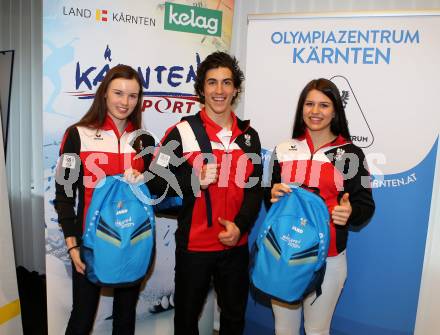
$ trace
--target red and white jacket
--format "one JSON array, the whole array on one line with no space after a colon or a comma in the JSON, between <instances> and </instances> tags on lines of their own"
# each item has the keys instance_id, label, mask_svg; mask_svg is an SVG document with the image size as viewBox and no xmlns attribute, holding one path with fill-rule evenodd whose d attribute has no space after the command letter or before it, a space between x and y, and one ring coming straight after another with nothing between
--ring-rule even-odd
<instances>
[{"instance_id":1,"label":"red and white jacket","mask_svg":"<svg viewBox=\"0 0 440 335\"><path fill-rule=\"evenodd\" d=\"M219 165L219 177L217 183L209 185L209 190L212 208L212 226L208 225L205 195L200 189L198 184L194 192L191 182L198 173L203 163L200 147L188 122L184 120L167 130L149 170L158 175L157 171L166 168L177 179L180 190L183 195L182 206L178 218L178 227L175 234L176 240L176 248L193 251L218 251L230 248L219 242L218 235L224 228L218 221L219 217L234 222L241 231L241 237L237 246L246 245L248 237L248 232L257 217L263 196L261 186L262 167L261 162L261 148L258 133L249 126L249 122L240 120L233 114L233 121L231 137L229 143L225 146L220 136L224 130L207 116L205 109L199 115L209 138L214 156ZM173 156L179 161L178 166L174 166L172 162L165 161L161 158ZM157 177L158 185L171 185L161 178ZM171 153L167 148L172 142L176 145ZM249 157L249 152L260 158L252 161ZM253 186L246 189L245 184L253 180ZM162 194L158 187L152 189L155 194ZM173 195L177 192L169 187L169 195Z\"/></svg>"},{"instance_id":2,"label":"red and white jacket","mask_svg":"<svg viewBox=\"0 0 440 335\"><path fill-rule=\"evenodd\" d=\"M349 193L349 198L352 208L352 213L346 226L335 225L330 221L330 239L329 256L334 256L345 250L348 236L348 226L360 226L370 219L374 213L375 207L370 186L370 178L365 157L361 149L340 136L330 143L315 149L308 131L303 137L292 139L277 145L274 151L272 159L273 165L271 184L280 183L295 183L318 189L328 208L330 215L334 207L339 204L340 199L344 193Z\"/></svg>"},{"instance_id":3,"label":"red and white jacket","mask_svg":"<svg viewBox=\"0 0 440 335\"><path fill-rule=\"evenodd\" d=\"M74 236L78 238L82 237L83 224L92 196L95 187L100 180L106 176L121 174L126 170L130 168L143 172L151 161L151 154L136 159L137 152L131 143L135 140L135 133L133 125L129 123L121 135L112 119L108 115L101 129L94 129L80 126L68 128L63 138L60 149L60 158L57 166L56 179L55 208L58 214L58 221L62 228L65 237ZM154 145L154 140L151 136L143 134L136 141L139 145L139 149ZM75 210L76 198L78 202L76 213Z\"/></svg>"}]
</instances>

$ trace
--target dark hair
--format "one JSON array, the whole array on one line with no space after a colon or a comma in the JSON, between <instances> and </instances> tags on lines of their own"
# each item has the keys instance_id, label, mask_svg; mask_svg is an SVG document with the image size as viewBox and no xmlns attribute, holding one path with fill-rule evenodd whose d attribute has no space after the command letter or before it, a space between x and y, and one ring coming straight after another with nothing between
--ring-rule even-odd
<instances>
[{"instance_id":1,"label":"dark hair","mask_svg":"<svg viewBox=\"0 0 440 335\"><path fill-rule=\"evenodd\" d=\"M210 70L222 67L228 68L232 73L232 77L235 89L237 89L237 94L232 98L232 104L238 97L242 90L241 85L244 80L244 76L243 73L239 67L238 62L236 58L224 52L215 52L207 56L205 60L201 62L197 69L197 73L195 83L194 85L195 91L198 96L201 103L205 103L204 89L204 85L206 77L206 73Z\"/></svg>"},{"instance_id":2,"label":"dark hair","mask_svg":"<svg viewBox=\"0 0 440 335\"><path fill-rule=\"evenodd\" d=\"M311 81L305 86L301 93L298 101L293 130L292 138L296 138L304 135L306 127L303 118L303 107L308 93L312 90L317 90L324 94L332 101L335 115L331 122L330 127L331 132L336 136L340 135L346 139L351 140L344 108L338 88L332 81L324 78L320 78Z\"/></svg>"},{"instance_id":3,"label":"dark hair","mask_svg":"<svg viewBox=\"0 0 440 335\"><path fill-rule=\"evenodd\" d=\"M120 64L110 69L105 76L98 88L95 94L95 97L91 106L85 115L75 124L72 126L84 126L99 129L104 123L107 112L107 108L105 95L112 80L121 78L130 80L135 79L139 85L138 100L136 105L133 111L128 118L134 127L134 129L140 129L142 122L142 114L141 110L142 96L142 87L140 79L137 72L131 67L126 65Z\"/></svg>"}]
</instances>

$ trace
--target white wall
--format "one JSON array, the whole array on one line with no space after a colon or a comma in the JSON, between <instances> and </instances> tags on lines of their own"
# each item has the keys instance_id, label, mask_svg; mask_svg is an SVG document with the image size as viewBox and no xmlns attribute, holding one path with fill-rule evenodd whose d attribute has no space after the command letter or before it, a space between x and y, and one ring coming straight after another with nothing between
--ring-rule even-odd
<instances>
[{"instance_id":1,"label":"white wall","mask_svg":"<svg viewBox=\"0 0 440 335\"><path fill-rule=\"evenodd\" d=\"M12 245L12 239L8 199L6 193L6 178L4 160L3 146L2 133L2 128L0 125L0 211L2 214L0 218L0 283L0 307L5 313L10 315L7 320L0 321L0 335L18 335L23 333L22 329L20 312L19 307L19 299L16 276L14 255Z\"/></svg>"},{"instance_id":2,"label":"white wall","mask_svg":"<svg viewBox=\"0 0 440 335\"><path fill-rule=\"evenodd\" d=\"M9 95L10 89L11 69L11 65L13 62L13 51L9 50L0 50L0 111L2 123L2 128L4 139L5 139L7 132L8 115L9 107Z\"/></svg>"},{"instance_id":3,"label":"white wall","mask_svg":"<svg viewBox=\"0 0 440 335\"><path fill-rule=\"evenodd\" d=\"M247 14L270 13L297 13L363 11L395 11L440 9L440 0L400 0L368 0L363 1L349 0L274 0L270 1L262 0L236 0L232 44L232 53L239 59L242 69L245 69L246 52ZM440 175L440 155L438 155L436 177L433 188L432 207L429 231L426 245L425 258L415 332L416 335L432 335L440 333L440 319L437 314L440 309ZM244 108L243 103L243 96L237 107L237 113L242 116Z\"/></svg>"},{"instance_id":4,"label":"white wall","mask_svg":"<svg viewBox=\"0 0 440 335\"><path fill-rule=\"evenodd\" d=\"M7 157L7 172L12 224L14 239L16 261L17 265L24 265L27 269L45 273L44 258L44 214L43 210L42 123L42 0L0 0L0 49L11 49L15 50L13 82L11 97L9 135Z\"/></svg>"},{"instance_id":5,"label":"white wall","mask_svg":"<svg viewBox=\"0 0 440 335\"><path fill-rule=\"evenodd\" d=\"M388 10L386 11L407 10L440 9L440 0L365 0L361 1L351 0L235 0L234 18L231 51L237 57L240 62L241 68L245 70L246 50L247 22L247 18L248 14L287 13L303 13L326 12L368 11ZM242 117L243 113L243 96L240 102L237 106L237 111Z\"/></svg>"}]
</instances>

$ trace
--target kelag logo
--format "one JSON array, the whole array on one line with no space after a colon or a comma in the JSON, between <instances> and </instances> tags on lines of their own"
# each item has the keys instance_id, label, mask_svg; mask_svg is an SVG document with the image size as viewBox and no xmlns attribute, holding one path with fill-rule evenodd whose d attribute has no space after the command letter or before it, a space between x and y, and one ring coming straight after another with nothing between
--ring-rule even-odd
<instances>
[{"instance_id":1,"label":"kelag logo","mask_svg":"<svg viewBox=\"0 0 440 335\"><path fill-rule=\"evenodd\" d=\"M165 8L164 29L169 30L193 33L198 34L214 36L221 36L222 24L222 12L220 11L197 7L165 2Z\"/></svg>"}]
</instances>

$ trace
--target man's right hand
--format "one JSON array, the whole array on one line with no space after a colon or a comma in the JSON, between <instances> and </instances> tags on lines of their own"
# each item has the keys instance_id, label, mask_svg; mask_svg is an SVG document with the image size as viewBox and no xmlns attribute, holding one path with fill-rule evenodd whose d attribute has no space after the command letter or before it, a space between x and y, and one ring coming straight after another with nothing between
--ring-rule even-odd
<instances>
[{"instance_id":1,"label":"man's right hand","mask_svg":"<svg viewBox=\"0 0 440 335\"><path fill-rule=\"evenodd\" d=\"M208 164L203 165L199 176L199 181L201 189L207 189L209 185L217 182L219 173L219 164L212 164L208 163Z\"/></svg>"}]
</instances>

